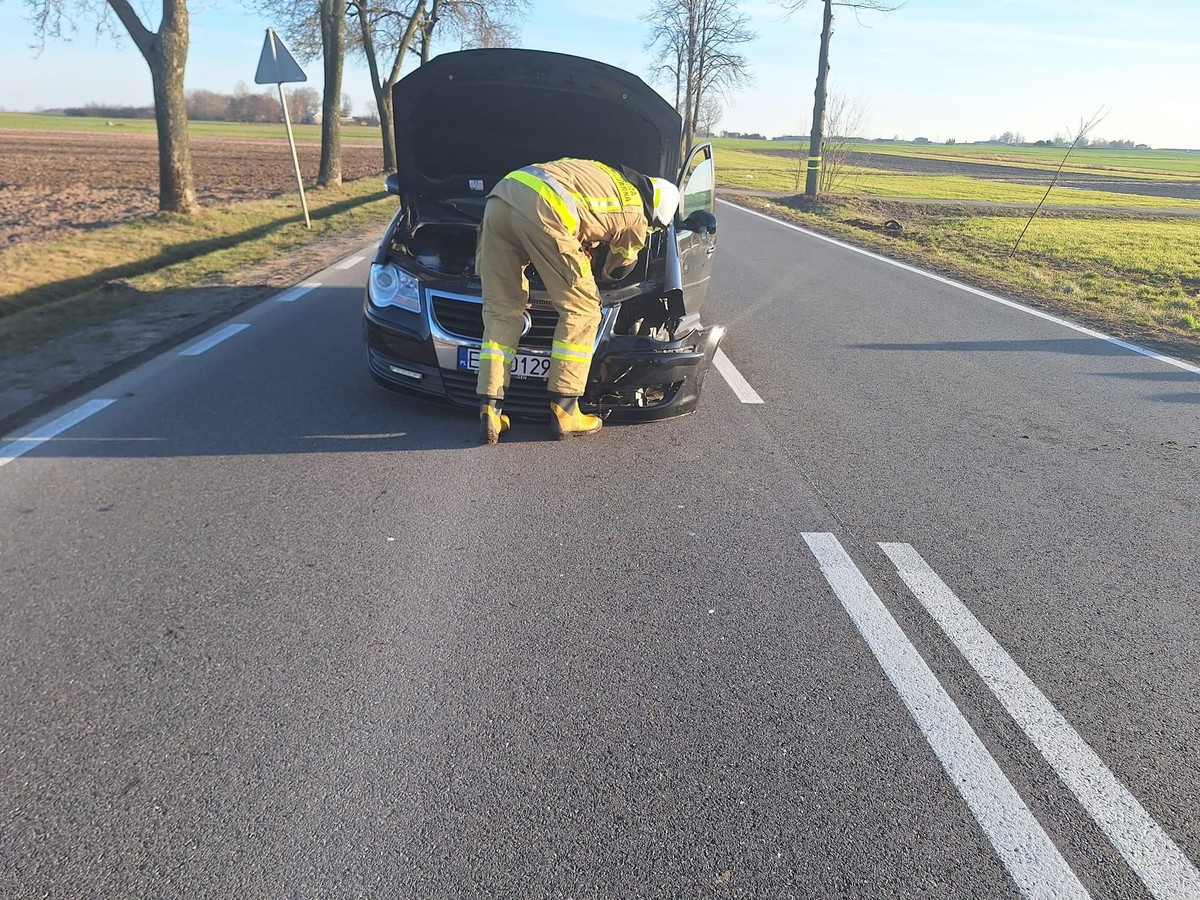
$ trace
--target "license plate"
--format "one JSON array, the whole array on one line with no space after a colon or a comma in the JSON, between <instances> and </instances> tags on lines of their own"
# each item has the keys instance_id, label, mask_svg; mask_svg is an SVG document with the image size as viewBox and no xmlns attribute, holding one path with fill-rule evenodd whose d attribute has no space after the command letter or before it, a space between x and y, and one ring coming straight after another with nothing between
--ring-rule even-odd
<instances>
[{"instance_id":1,"label":"license plate","mask_svg":"<svg viewBox=\"0 0 1200 900\"><path fill-rule=\"evenodd\" d=\"M511 376L520 379L547 379L550 360L549 356L542 356L526 354L516 354L511 365ZM460 347L458 351L458 369L469 371L478 371L480 349L468 347Z\"/></svg>"}]
</instances>

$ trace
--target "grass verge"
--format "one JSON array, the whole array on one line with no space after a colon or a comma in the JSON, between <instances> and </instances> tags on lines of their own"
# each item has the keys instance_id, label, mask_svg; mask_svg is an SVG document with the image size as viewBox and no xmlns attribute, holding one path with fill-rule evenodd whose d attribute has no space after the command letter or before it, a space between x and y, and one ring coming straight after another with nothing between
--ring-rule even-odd
<instances>
[{"instance_id":1,"label":"grass verge","mask_svg":"<svg viewBox=\"0 0 1200 900\"><path fill-rule=\"evenodd\" d=\"M1020 212L980 215L968 209L841 197L813 203L800 196L783 198L737 197L736 202L917 265L1085 322L1105 331L1186 359L1200 362L1200 219L1136 217L1120 213L1042 213L1033 223L1014 258L1008 255L1029 215Z\"/></svg>"},{"instance_id":2,"label":"grass verge","mask_svg":"<svg viewBox=\"0 0 1200 900\"><path fill-rule=\"evenodd\" d=\"M195 217L161 214L48 243L23 246L0 252L0 269L6 273L0 288L0 359L15 355L81 328L115 319L128 310L154 300L156 292L204 284L218 285L242 269L369 222L383 226L396 210L397 200L381 191L379 178L366 178L337 187L319 189L308 193L312 230L305 229L298 199L293 196L207 208Z\"/></svg>"}]
</instances>

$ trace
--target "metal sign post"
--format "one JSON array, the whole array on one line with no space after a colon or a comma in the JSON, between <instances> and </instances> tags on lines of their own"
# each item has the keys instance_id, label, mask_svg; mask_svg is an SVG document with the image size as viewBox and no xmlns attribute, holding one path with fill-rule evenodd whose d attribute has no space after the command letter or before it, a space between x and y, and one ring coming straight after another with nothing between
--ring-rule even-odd
<instances>
[{"instance_id":1,"label":"metal sign post","mask_svg":"<svg viewBox=\"0 0 1200 900\"><path fill-rule=\"evenodd\" d=\"M283 43L271 28L267 28L263 47L255 77L255 84L277 83L288 141L300 195L306 228L312 229L297 155L283 83L306 82L307 78Z\"/></svg>"}]
</instances>

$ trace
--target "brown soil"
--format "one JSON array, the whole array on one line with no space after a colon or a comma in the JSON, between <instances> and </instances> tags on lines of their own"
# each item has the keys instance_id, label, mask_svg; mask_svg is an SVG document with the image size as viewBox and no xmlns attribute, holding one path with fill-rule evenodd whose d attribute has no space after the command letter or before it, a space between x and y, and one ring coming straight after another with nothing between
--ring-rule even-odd
<instances>
[{"instance_id":1,"label":"brown soil","mask_svg":"<svg viewBox=\"0 0 1200 900\"><path fill-rule=\"evenodd\" d=\"M0 130L0 250L20 243L48 241L152 214L158 209L158 155L154 134L59 132ZM198 197L203 206L268 198L296 191L295 176L283 131L279 140L193 137L190 142ZM382 168L379 145L342 143L343 177L347 181L379 174ZM319 164L320 144L311 141L298 143L297 152L306 189L314 186Z\"/></svg>"}]
</instances>

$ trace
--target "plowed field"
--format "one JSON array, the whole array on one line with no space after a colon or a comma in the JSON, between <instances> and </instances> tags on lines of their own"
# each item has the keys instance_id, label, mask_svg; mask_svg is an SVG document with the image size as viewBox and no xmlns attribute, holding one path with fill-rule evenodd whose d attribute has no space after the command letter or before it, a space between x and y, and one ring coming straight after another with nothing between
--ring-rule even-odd
<instances>
[{"instance_id":1,"label":"plowed field","mask_svg":"<svg viewBox=\"0 0 1200 900\"><path fill-rule=\"evenodd\" d=\"M155 135L0 130L0 248L56 239L154 213L158 207L158 159ZM296 191L295 176L282 128L278 141L238 138L192 137L191 146L199 202L208 205L267 198ZM342 143L343 178L348 181L381 173L381 147L375 143ZM319 164L319 142L298 142L297 151L306 189L314 186Z\"/></svg>"}]
</instances>

